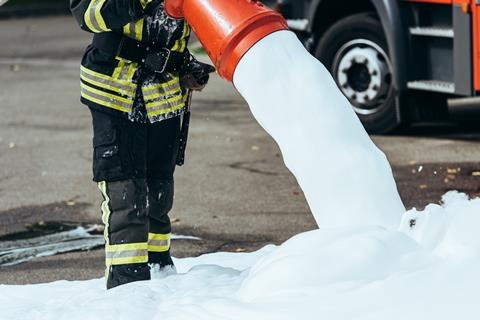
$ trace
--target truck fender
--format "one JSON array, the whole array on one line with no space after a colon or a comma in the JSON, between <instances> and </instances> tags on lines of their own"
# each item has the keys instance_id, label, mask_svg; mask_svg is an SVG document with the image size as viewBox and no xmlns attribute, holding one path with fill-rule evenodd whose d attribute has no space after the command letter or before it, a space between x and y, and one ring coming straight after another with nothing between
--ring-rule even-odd
<instances>
[{"instance_id":1,"label":"truck fender","mask_svg":"<svg viewBox=\"0 0 480 320\"><path fill-rule=\"evenodd\" d=\"M373 4L380 19L384 29L386 37L394 75L393 80L396 87L400 92L406 90L407 76L405 65L407 64L407 43L399 5L397 0L368 0ZM313 28L315 24L316 19L321 19L322 12L318 10L324 0L313 0L308 18L309 22L310 33L314 32Z\"/></svg>"}]
</instances>

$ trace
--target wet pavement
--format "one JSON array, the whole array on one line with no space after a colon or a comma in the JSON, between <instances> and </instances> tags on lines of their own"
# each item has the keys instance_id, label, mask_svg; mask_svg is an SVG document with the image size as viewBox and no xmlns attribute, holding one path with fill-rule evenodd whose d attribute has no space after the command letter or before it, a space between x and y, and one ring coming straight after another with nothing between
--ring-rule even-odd
<instances>
[{"instance_id":1,"label":"wet pavement","mask_svg":"<svg viewBox=\"0 0 480 320\"><path fill-rule=\"evenodd\" d=\"M79 102L79 59L91 36L79 30L70 16L0 21L0 61L0 231L0 236L30 233L34 224L56 222L73 224L100 223L100 194L91 179L91 128L89 112ZM206 90L194 97L191 133L185 166L178 169L176 177L176 201L172 216L174 233L202 238L198 240L181 239L173 241L173 254L178 257L192 256L214 251L250 251L269 243L279 243L300 232L316 228L302 193L295 180L284 166L277 146L254 120L243 100L228 83L215 76ZM480 194L480 135L474 131L443 126L413 128L394 136L374 137L375 142L384 150L392 163L402 198L407 206L421 208L430 202L438 202L446 191L456 189L475 195ZM18 265L0 268L0 284L35 283L64 279L77 280L101 277L103 273L103 250L70 253L37 259Z\"/></svg>"}]
</instances>

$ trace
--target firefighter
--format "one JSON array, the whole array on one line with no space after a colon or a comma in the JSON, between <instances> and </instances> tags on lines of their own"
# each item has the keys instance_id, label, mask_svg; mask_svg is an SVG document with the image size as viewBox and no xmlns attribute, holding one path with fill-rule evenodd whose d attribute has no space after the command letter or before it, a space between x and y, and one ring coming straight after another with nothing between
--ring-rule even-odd
<instances>
[{"instance_id":1,"label":"firefighter","mask_svg":"<svg viewBox=\"0 0 480 320\"><path fill-rule=\"evenodd\" d=\"M163 0L71 0L70 5L72 13L83 30L94 33L92 44L88 46L81 63L81 102L91 110L93 126L93 180L97 183L104 199L101 206L106 242L106 273L107 289L135 281L149 280L151 268L159 269L174 268L170 253L171 224L168 214L172 207L174 194L174 173L176 165L182 165L188 130L190 94L191 90L202 90L209 80L209 73L216 71L212 66L198 62L188 51L187 46L190 34L190 28L186 21L168 18L164 10Z\"/></svg>"}]
</instances>

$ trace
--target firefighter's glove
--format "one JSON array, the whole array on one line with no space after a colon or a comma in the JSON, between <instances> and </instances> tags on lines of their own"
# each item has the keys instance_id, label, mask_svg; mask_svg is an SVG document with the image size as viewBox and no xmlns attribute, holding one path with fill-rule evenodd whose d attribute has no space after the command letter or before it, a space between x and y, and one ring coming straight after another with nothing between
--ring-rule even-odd
<instances>
[{"instance_id":1,"label":"firefighter's glove","mask_svg":"<svg viewBox=\"0 0 480 320\"><path fill-rule=\"evenodd\" d=\"M202 91L207 84L209 80L210 74L217 70L211 65L203 63L191 57L190 61L185 64L182 70L181 74L180 83L182 87L188 89L196 91Z\"/></svg>"},{"instance_id":2,"label":"firefighter's glove","mask_svg":"<svg viewBox=\"0 0 480 320\"><path fill-rule=\"evenodd\" d=\"M164 9L164 1L162 0L155 0L148 2L148 3L144 9L144 11L145 15L150 16L154 16L157 12L165 10Z\"/></svg>"},{"instance_id":3,"label":"firefighter's glove","mask_svg":"<svg viewBox=\"0 0 480 320\"><path fill-rule=\"evenodd\" d=\"M149 3L145 9L144 23L146 32L145 33L144 39L151 44L164 47L171 47L175 39L178 39L182 36L184 20L170 18L164 10L164 1L154 1Z\"/></svg>"}]
</instances>

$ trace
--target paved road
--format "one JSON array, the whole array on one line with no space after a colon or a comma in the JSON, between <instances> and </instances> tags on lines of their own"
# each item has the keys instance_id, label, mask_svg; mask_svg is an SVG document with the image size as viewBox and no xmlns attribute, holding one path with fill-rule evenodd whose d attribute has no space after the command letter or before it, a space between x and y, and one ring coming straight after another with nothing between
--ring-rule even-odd
<instances>
[{"instance_id":1,"label":"paved road","mask_svg":"<svg viewBox=\"0 0 480 320\"><path fill-rule=\"evenodd\" d=\"M89 34L79 31L70 16L0 21L0 178L0 236L26 230L27 225L42 221L99 222L99 195L91 179L91 129L89 113L79 102L78 64L83 50L89 41ZM285 168L276 145L254 120L245 103L229 84L214 76L208 89L194 97L193 118L186 166L177 171L177 186L176 203L173 214L175 233L201 237L201 241L179 240L174 242L174 255L181 257L221 250L238 251L253 250L269 243L279 243L300 232L316 228L304 198L294 178ZM430 202L436 202L447 189L461 189L478 195L480 177L471 174L480 170L476 162L480 159L479 135L442 128L412 130L401 136L373 137L378 145L386 152L394 167L400 190L407 206L421 207ZM64 279L84 279L103 276L102 250L74 253L40 259L14 267L0 268L0 283L32 283Z\"/></svg>"}]
</instances>

